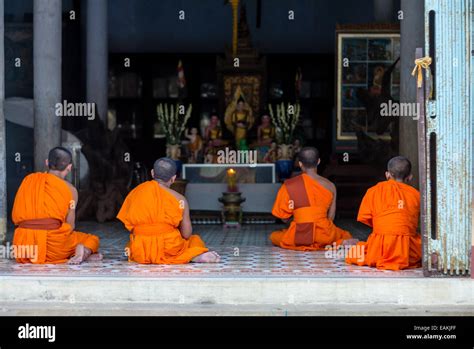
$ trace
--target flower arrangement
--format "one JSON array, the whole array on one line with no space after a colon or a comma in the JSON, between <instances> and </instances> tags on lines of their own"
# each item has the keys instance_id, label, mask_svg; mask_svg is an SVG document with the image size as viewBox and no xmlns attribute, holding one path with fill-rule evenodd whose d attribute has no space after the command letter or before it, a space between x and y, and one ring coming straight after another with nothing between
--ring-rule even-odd
<instances>
[{"instance_id":1,"label":"flower arrangement","mask_svg":"<svg viewBox=\"0 0 474 349\"><path fill-rule=\"evenodd\" d=\"M277 132L277 140L279 144L290 144L293 140L293 133L295 129L299 119L300 115L300 106L298 103L294 105L288 104L286 107L284 102L276 106L276 116L270 103L269 106L269 110L272 121L275 126L279 132Z\"/></svg>"},{"instance_id":2,"label":"flower arrangement","mask_svg":"<svg viewBox=\"0 0 474 349\"><path fill-rule=\"evenodd\" d=\"M177 104L175 105L169 105L166 103L160 103L157 107L157 111L158 119L164 131L167 141L168 145L176 145L180 144L182 135L185 129L187 121L188 121L191 115L192 109L192 104L189 104L188 108L185 109L184 105ZM187 110L184 114L183 110Z\"/></svg>"}]
</instances>

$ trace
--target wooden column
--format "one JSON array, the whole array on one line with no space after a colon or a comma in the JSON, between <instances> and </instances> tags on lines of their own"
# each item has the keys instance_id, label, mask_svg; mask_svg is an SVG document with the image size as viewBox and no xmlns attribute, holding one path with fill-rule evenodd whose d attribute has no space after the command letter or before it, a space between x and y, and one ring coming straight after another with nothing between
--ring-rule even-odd
<instances>
[{"instance_id":1,"label":"wooden column","mask_svg":"<svg viewBox=\"0 0 474 349\"><path fill-rule=\"evenodd\" d=\"M418 47L424 47L424 1L420 0L401 0L401 10L404 18L400 20L401 28L401 66L400 103L416 103L417 97L416 79L411 74L414 66L415 56L415 52ZM418 140L417 121L409 117L401 117L399 124L399 153L409 158L413 166L413 171L414 179L413 183L417 188L419 183L418 150Z\"/></svg>"},{"instance_id":2,"label":"wooden column","mask_svg":"<svg viewBox=\"0 0 474 349\"><path fill-rule=\"evenodd\" d=\"M4 0L0 0L0 244L4 243L6 238L7 218L7 213L6 188L7 185L6 180L6 139L4 109L4 98L5 94L4 89L5 66L4 45Z\"/></svg>"},{"instance_id":3,"label":"wooden column","mask_svg":"<svg viewBox=\"0 0 474 349\"><path fill-rule=\"evenodd\" d=\"M61 96L62 90L61 85L62 41L62 0L34 0L33 49L34 79L34 163L35 171L41 171L45 169L45 160L50 149L61 144L61 118L55 114L55 104L61 102Z\"/></svg>"}]
</instances>

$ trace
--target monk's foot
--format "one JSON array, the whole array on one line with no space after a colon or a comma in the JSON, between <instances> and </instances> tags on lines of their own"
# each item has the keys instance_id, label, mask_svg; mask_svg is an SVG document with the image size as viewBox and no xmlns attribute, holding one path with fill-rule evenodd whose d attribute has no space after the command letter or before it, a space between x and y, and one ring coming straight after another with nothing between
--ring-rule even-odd
<instances>
[{"instance_id":1,"label":"monk's foot","mask_svg":"<svg viewBox=\"0 0 474 349\"><path fill-rule=\"evenodd\" d=\"M215 263L216 263L220 262L221 258L219 254L217 252L213 251L210 252L212 253L216 256L216 260Z\"/></svg>"},{"instance_id":2,"label":"monk's foot","mask_svg":"<svg viewBox=\"0 0 474 349\"><path fill-rule=\"evenodd\" d=\"M103 255L100 253L95 253L91 254L87 259L87 262L93 262L102 261L103 259Z\"/></svg>"},{"instance_id":3,"label":"monk's foot","mask_svg":"<svg viewBox=\"0 0 474 349\"><path fill-rule=\"evenodd\" d=\"M74 256L69 259L68 264L75 265L82 263L85 260L91 255L91 250L87 248L83 245L79 243L76 247Z\"/></svg>"},{"instance_id":4,"label":"monk's foot","mask_svg":"<svg viewBox=\"0 0 474 349\"><path fill-rule=\"evenodd\" d=\"M210 251L208 252L207 252L195 257L192 261L198 263L218 263L220 260L220 256L214 251Z\"/></svg>"},{"instance_id":5,"label":"monk's foot","mask_svg":"<svg viewBox=\"0 0 474 349\"><path fill-rule=\"evenodd\" d=\"M347 245L358 245L356 244L360 241L357 239L347 239L342 242L342 245L346 246Z\"/></svg>"}]
</instances>

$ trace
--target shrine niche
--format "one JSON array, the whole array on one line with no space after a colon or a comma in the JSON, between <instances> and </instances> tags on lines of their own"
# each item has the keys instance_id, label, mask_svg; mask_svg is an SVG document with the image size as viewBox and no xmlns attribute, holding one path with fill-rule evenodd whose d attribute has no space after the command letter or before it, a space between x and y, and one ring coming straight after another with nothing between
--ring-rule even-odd
<instances>
[{"instance_id":1,"label":"shrine niche","mask_svg":"<svg viewBox=\"0 0 474 349\"><path fill-rule=\"evenodd\" d=\"M227 107L226 110L232 103L236 103L235 95L239 95L237 99L242 97L249 106L253 113L258 114L261 103L260 93L261 85L261 79L257 76L224 76L224 102Z\"/></svg>"},{"instance_id":2,"label":"shrine niche","mask_svg":"<svg viewBox=\"0 0 474 349\"><path fill-rule=\"evenodd\" d=\"M253 127L254 121L253 111L250 105L247 101L240 85L237 85L232 101L228 105L225 112L225 123L229 131L231 131L234 135L235 144L238 149L244 149L248 147L247 140L248 131Z\"/></svg>"}]
</instances>

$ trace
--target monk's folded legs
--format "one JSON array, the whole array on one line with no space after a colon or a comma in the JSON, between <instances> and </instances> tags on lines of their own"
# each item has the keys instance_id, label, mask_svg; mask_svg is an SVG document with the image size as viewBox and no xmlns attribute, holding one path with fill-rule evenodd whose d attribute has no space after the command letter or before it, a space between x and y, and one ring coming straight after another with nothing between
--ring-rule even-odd
<instances>
[{"instance_id":1,"label":"monk's folded legs","mask_svg":"<svg viewBox=\"0 0 474 349\"><path fill-rule=\"evenodd\" d=\"M74 252L73 256L69 259L68 264L79 264L85 261L99 261L103 258L102 254L98 253L99 243L99 239L97 236L80 232L72 232L70 238L70 242L71 246L74 246Z\"/></svg>"},{"instance_id":2,"label":"monk's folded legs","mask_svg":"<svg viewBox=\"0 0 474 349\"><path fill-rule=\"evenodd\" d=\"M220 260L220 256L217 252L213 251L208 251L196 256L190 260L192 261L190 262L201 263L218 263ZM205 248L205 245L199 235L192 235L189 239L189 246L190 248L197 247Z\"/></svg>"},{"instance_id":3,"label":"monk's folded legs","mask_svg":"<svg viewBox=\"0 0 474 349\"><path fill-rule=\"evenodd\" d=\"M280 244L284 234L285 234L285 230L279 230L281 231L276 231L271 233L270 238L271 241L273 245L278 246L280 246Z\"/></svg>"}]
</instances>

